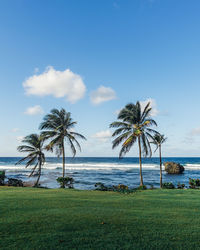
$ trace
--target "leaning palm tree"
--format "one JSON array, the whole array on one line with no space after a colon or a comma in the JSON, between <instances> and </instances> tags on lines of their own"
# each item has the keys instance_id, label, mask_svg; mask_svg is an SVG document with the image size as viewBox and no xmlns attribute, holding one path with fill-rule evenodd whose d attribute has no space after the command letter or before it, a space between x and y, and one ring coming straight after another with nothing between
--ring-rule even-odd
<instances>
[{"instance_id":1,"label":"leaning palm tree","mask_svg":"<svg viewBox=\"0 0 200 250\"><path fill-rule=\"evenodd\" d=\"M137 141L138 143L139 153L140 175L140 186L144 185L143 181L142 168L142 152L144 157L151 156L152 154L149 138L150 139L154 138L152 136L158 132L151 128L149 128L153 125L157 126L156 122L151 118L151 111L152 109L149 102L142 111L141 106L139 100L136 104L131 103L126 105L120 112L118 116L118 120L110 124L110 128L116 128L115 132L111 135L115 138L112 143L113 143L112 147L113 149L123 142L119 155L120 158L124 156L128 152L129 152L131 148Z\"/></svg>"},{"instance_id":2,"label":"leaning palm tree","mask_svg":"<svg viewBox=\"0 0 200 250\"><path fill-rule=\"evenodd\" d=\"M20 152L27 153L28 153L28 155L17 162L16 164L19 164L23 162L26 162L26 167L33 166L32 170L29 176L29 177L33 176L34 173L37 172L38 177L34 185L34 187L38 187L41 174L41 169L45 162L45 156L43 152L43 149L44 139L41 135L35 134L31 134L27 136L22 140L23 145L18 146L17 150Z\"/></svg>"},{"instance_id":3,"label":"leaning palm tree","mask_svg":"<svg viewBox=\"0 0 200 250\"><path fill-rule=\"evenodd\" d=\"M159 148L160 165L160 188L162 188L162 160L161 149L161 145L168 139L165 136L158 133L159 134L155 134L153 138L153 141L151 143L155 145L156 145L155 153Z\"/></svg>"},{"instance_id":4,"label":"leaning palm tree","mask_svg":"<svg viewBox=\"0 0 200 250\"><path fill-rule=\"evenodd\" d=\"M47 114L44 118L42 123L41 123L39 129L44 130L42 134L46 140L50 139L50 141L46 148L49 150L53 151L53 149L55 149L58 156L62 155L63 165L63 179L65 176L65 140L67 141L70 146L73 156L77 155L76 154L76 149L75 145L78 147L81 152L81 147L79 143L76 138L86 139L84 136L72 130L77 122L73 121L71 117L71 113L66 111L65 109L57 110L59 109L52 109L49 114Z\"/></svg>"}]
</instances>

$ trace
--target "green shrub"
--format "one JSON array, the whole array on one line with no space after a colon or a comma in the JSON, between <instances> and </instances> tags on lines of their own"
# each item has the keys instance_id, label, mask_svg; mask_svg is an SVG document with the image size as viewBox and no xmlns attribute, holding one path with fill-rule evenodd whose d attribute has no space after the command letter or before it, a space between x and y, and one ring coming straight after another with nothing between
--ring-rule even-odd
<instances>
[{"instance_id":1,"label":"green shrub","mask_svg":"<svg viewBox=\"0 0 200 250\"><path fill-rule=\"evenodd\" d=\"M56 179L59 184L60 184L60 188L66 188L64 187L73 188L74 180L73 178L69 177L59 177Z\"/></svg>"},{"instance_id":2,"label":"green shrub","mask_svg":"<svg viewBox=\"0 0 200 250\"><path fill-rule=\"evenodd\" d=\"M4 185L5 175L5 171L0 171L0 186Z\"/></svg>"},{"instance_id":3,"label":"green shrub","mask_svg":"<svg viewBox=\"0 0 200 250\"><path fill-rule=\"evenodd\" d=\"M127 186L123 184L118 184L117 186L113 186L114 189L119 190L128 190L129 189L128 186Z\"/></svg>"},{"instance_id":4,"label":"green shrub","mask_svg":"<svg viewBox=\"0 0 200 250\"><path fill-rule=\"evenodd\" d=\"M185 184L181 184L180 181L177 185L177 188L180 189L184 189L185 188Z\"/></svg>"},{"instance_id":5,"label":"green shrub","mask_svg":"<svg viewBox=\"0 0 200 250\"><path fill-rule=\"evenodd\" d=\"M139 190L147 190L147 189L146 185L142 185L144 186L140 186L136 189Z\"/></svg>"},{"instance_id":6,"label":"green shrub","mask_svg":"<svg viewBox=\"0 0 200 250\"><path fill-rule=\"evenodd\" d=\"M156 189L155 188L153 184L152 183L150 186L150 190Z\"/></svg>"},{"instance_id":7,"label":"green shrub","mask_svg":"<svg viewBox=\"0 0 200 250\"><path fill-rule=\"evenodd\" d=\"M174 189L175 187L173 183L172 182L166 183L168 182L164 183L163 183L162 187L165 189Z\"/></svg>"},{"instance_id":8,"label":"green shrub","mask_svg":"<svg viewBox=\"0 0 200 250\"><path fill-rule=\"evenodd\" d=\"M128 186L127 186L123 184L118 184L117 186L113 186L109 187L104 185L103 183L99 182L95 184L96 189L94 190L105 191L112 191L121 193L126 194L128 194L136 191L136 189L129 189Z\"/></svg>"},{"instance_id":9,"label":"green shrub","mask_svg":"<svg viewBox=\"0 0 200 250\"><path fill-rule=\"evenodd\" d=\"M99 182L95 184L96 190L103 191L109 191L111 188L106 187L103 183Z\"/></svg>"},{"instance_id":10,"label":"green shrub","mask_svg":"<svg viewBox=\"0 0 200 250\"><path fill-rule=\"evenodd\" d=\"M190 177L189 181L189 185L191 186L189 186L191 189L195 189L198 188L196 189L200 188L200 179L191 179Z\"/></svg>"}]
</instances>

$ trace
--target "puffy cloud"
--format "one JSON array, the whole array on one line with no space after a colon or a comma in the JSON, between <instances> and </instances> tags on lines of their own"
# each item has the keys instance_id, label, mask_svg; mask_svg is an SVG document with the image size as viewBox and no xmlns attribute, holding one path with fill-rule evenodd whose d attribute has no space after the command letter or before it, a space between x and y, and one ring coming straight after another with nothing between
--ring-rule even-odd
<instances>
[{"instance_id":1,"label":"puffy cloud","mask_svg":"<svg viewBox=\"0 0 200 250\"><path fill-rule=\"evenodd\" d=\"M25 80L23 83L24 88L27 95L46 96L51 95L57 98L60 98L65 97L69 102L74 103L83 97L85 93L86 89L85 85L80 75L74 73L69 69L67 69L63 71L59 71L55 70L52 66L48 66L44 72L40 74L34 75Z\"/></svg>"},{"instance_id":2,"label":"puffy cloud","mask_svg":"<svg viewBox=\"0 0 200 250\"><path fill-rule=\"evenodd\" d=\"M97 90L93 91L90 96L91 102L96 105L97 105L103 102L109 101L115 99L116 99L116 95L115 91L111 88L110 87L100 86Z\"/></svg>"},{"instance_id":3,"label":"puffy cloud","mask_svg":"<svg viewBox=\"0 0 200 250\"><path fill-rule=\"evenodd\" d=\"M159 110L158 112L156 101L153 99L150 98L144 101L140 101L141 107L141 108L143 111L145 107L150 101L150 107L152 108L151 115L152 116L157 116L159 114Z\"/></svg>"},{"instance_id":4,"label":"puffy cloud","mask_svg":"<svg viewBox=\"0 0 200 250\"><path fill-rule=\"evenodd\" d=\"M111 138L112 134L113 133L109 130L103 130L105 131L100 131L96 133L93 135L92 134L92 138L98 139L99 140L103 142L105 142L109 139Z\"/></svg>"},{"instance_id":5,"label":"puffy cloud","mask_svg":"<svg viewBox=\"0 0 200 250\"><path fill-rule=\"evenodd\" d=\"M26 109L25 114L30 115L34 115L43 114L44 112L41 106L39 105L35 105L37 106L30 107Z\"/></svg>"}]
</instances>

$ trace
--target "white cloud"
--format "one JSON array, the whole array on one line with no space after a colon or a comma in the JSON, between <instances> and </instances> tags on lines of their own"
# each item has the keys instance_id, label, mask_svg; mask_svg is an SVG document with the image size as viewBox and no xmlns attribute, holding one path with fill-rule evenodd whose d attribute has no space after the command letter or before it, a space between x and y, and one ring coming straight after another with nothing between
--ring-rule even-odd
<instances>
[{"instance_id":1,"label":"white cloud","mask_svg":"<svg viewBox=\"0 0 200 250\"><path fill-rule=\"evenodd\" d=\"M143 111L145 107L150 101L150 107L152 108L151 115L152 116L157 116L159 114L159 110L158 112L156 101L153 99L150 98L144 101L140 101L141 107L141 108Z\"/></svg>"},{"instance_id":2,"label":"white cloud","mask_svg":"<svg viewBox=\"0 0 200 250\"><path fill-rule=\"evenodd\" d=\"M105 131L100 131L91 136L93 138L100 140L100 141L104 142L108 141L111 137L112 136L112 132L109 130L103 130Z\"/></svg>"},{"instance_id":3,"label":"white cloud","mask_svg":"<svg viewBox=\"0 0 200 250\"><path fill-rule=\"evenodd\" d=\"M30 115L34 115L43 114L44 112L41 106L39 105L35 105L37 106L30 107L26 109L25 114Z\"/></svg>"},{"instance_id":4,"label":"white cloud","mask_svg":"<svg viewBox=\"0 0 200 250\"><path fill-rule=\"evenodd\" d=\"M19 143L21 143L24 138L24 136L17 136L16 138Z\"/></svg>"},{"instance_id":5,"label":"white cloud","mask_svg":"<svg viewBox=\"0 0 200 250\"><path fill-rule=\"evenodd\" d=\"M45 96L51 95L57 98L60 98L65 97L69 102L74 103L83 97L85 93L86 89L85 85L80 75L74 73L69 69L67 69L63 71L59 71L55 70L52 66L50 66L46 68L46 69L43 73L36 75L36 74L30 77L23 82L23 87L24 85L25 93L28 95Z\"/></svg>"},{"instance_id":6,"label":"white cloud","mask_svg":"<svg viewBox=\"0 0 200 250\"><path fill-rule=\"evenodd\" d=\"M91 102L96 105L101 103L104 102L109 101L115 99L116 99L116 95L115 91L111 88L110 87L100 86L97 90L93 91L90 96Z\"/></svg>"}]
</instances>

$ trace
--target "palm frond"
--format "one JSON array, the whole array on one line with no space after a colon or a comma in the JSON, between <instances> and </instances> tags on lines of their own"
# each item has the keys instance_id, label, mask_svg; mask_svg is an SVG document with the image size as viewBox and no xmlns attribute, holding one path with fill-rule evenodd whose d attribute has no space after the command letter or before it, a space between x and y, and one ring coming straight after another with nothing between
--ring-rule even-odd
<instances>
[{"instance_id":1,"label":"palm frond","mask_svg":"<svg viewBox=\"0 0 200 250\"><path fill-rule=\"evenodd\" d=\"M128 132L124 133L113 140L112 145L113 143L112 147L113 149L118 146L121 142L127 139L129 135L130 137L131 133L132 132Z\"/></svg>"}]
</instances>

